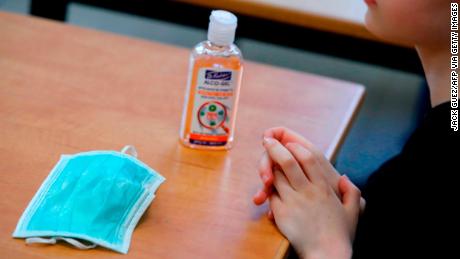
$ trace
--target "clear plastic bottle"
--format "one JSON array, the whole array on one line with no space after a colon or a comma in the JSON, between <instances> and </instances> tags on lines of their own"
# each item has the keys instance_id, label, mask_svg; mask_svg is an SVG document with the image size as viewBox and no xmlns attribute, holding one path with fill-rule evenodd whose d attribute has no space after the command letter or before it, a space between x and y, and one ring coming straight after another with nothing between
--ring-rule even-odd
<instances>
[{"instance_id":1,"label":"clear plastic bottle","mask_svg":"<svg viewBox=\"0 0 460 259\"><path fill-rule=\"evenodd\" d=\"M208 40L200 43L195 46L191 54L189 71L180 135L180 140L185 146L194 148L223 150L231 148L234 138L235 124L243 67L241 50L233 43L238 19L230 12L219 10L211 12L208 34Z\"/></svg>"}]
</instances>

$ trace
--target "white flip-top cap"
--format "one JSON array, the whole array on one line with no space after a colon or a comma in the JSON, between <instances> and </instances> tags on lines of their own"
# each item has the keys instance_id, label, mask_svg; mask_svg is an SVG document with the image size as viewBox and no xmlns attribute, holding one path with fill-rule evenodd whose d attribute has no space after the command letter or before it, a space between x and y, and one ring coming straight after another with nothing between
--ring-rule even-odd
<instances>
[{"instance_id":1,"label":"white flip-top cap","mask_svg":"<svg viewBox=\"0 0 460 259\"><path fill-rule=\"evenodd\" d=\"M233 14L227 11L221 10L215 10L211 12L209 25L208 32L208 40L217 45L222 45L220 46L228 45L232 44L234 41L237 24L237 17Z\"/></svg>"}]
</instances>

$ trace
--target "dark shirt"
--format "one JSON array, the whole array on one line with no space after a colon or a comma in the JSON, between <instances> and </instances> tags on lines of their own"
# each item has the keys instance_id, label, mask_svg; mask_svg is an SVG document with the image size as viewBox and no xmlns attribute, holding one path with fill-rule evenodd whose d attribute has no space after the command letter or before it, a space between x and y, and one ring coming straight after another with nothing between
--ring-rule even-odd
<instances>
[{"instance_id":1,"label":"dark shirt","mask_svg":"<svg viewBox=\"0 0 460 259\"><path fill-rule=\"evenodd\" d=\"M431 109L421 124L410 137L400 154L383 164L369 179L362 193L367 202L366 209L360 218L354 244L354 258L459 258L460 250L457 249L460 232L457 231L459 219L457 212L459 208L460 184L457 180L460 173L459 165L460 157L459 132L455 132L450 127L450 101Z\"/></svg>"}]
</instances>

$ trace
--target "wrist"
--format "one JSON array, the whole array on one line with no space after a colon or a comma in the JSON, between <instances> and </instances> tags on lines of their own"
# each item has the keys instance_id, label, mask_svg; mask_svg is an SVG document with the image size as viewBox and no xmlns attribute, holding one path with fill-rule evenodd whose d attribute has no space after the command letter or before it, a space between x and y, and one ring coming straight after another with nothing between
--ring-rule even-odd
<instances>
[{"instance_id":1,"label":"wrist","mask_svg":"<svg viewBox=\"0 0 460 259\"><path fill-rule=\"evenodd\" d=\"M317 249L305 249L301 255L300 253L300 258L305 259L350 259L352 256L352 248L351 244L335 244L327 246Z\"/></svg>"}]
</instances>

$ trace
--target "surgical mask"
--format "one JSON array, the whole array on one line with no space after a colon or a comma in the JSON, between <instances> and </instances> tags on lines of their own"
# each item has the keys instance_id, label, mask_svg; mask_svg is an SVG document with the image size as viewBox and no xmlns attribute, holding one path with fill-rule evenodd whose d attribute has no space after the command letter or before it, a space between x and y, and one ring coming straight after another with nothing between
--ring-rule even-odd
<instances>
[{"instance_id":1,"label":"surgical mask","mask_svg":"<svg viewBox=\"0 0 460 259\"><path fill-rule=\"evenodd\" d=\"M155 192L165 178L137 159L137 153L133 146L127 146L121 152L111 151L95 151L80 153L73 155L62 155L59 161L37 192L22 215L13 234L14 238L26 238L26 243L45 243L54 244L58 240L62 240L81 249L89 249L98 245L122 253L127 253L130 243L132 233L138 221L155 196Z\"/></svg>"}]
</instances>

